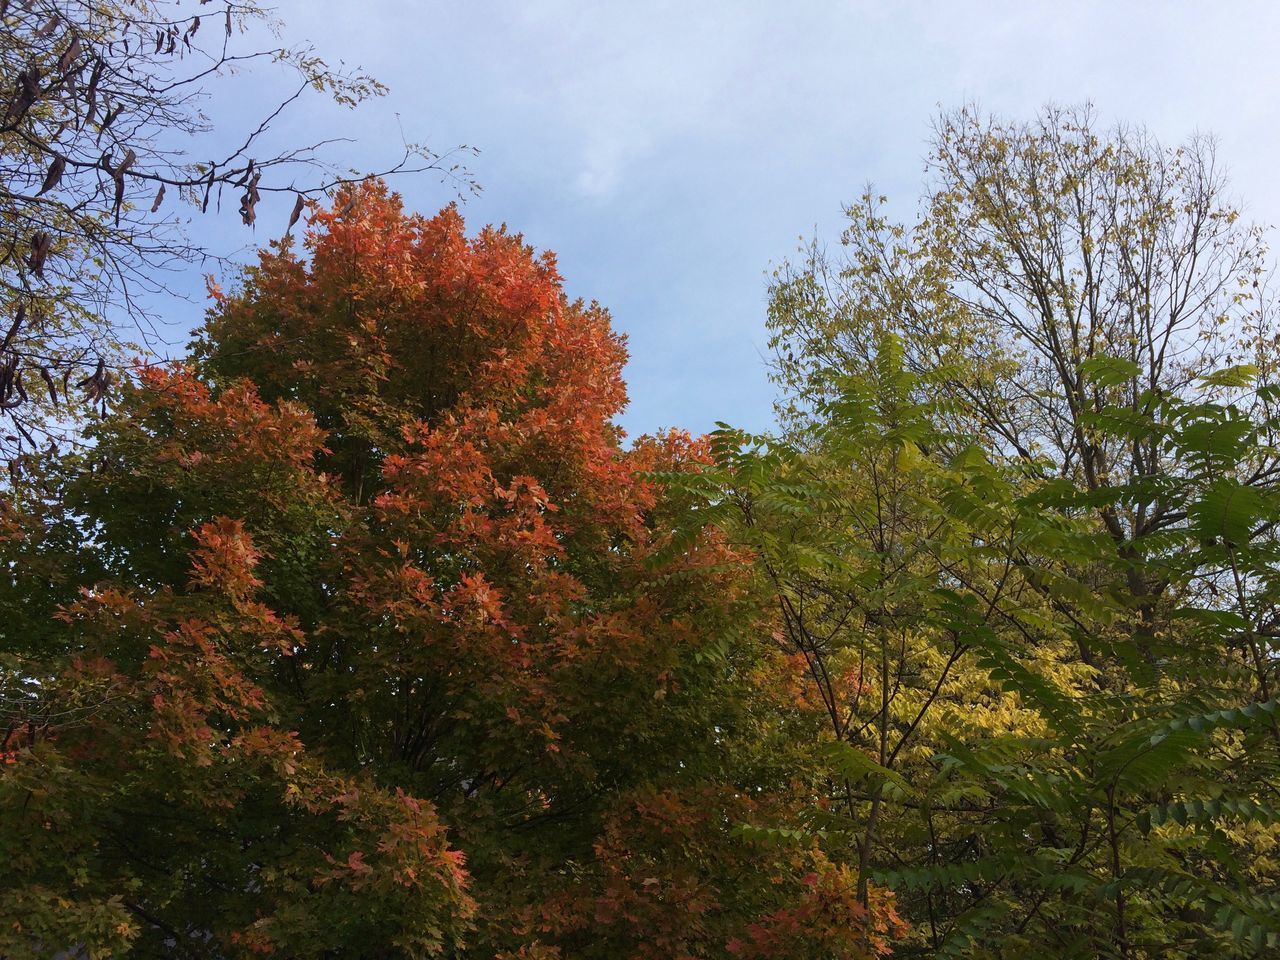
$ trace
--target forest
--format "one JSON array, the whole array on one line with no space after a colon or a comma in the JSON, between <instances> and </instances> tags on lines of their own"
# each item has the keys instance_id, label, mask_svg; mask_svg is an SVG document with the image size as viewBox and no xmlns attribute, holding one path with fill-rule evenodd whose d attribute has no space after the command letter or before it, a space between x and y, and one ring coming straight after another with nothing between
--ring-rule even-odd
<instances>
[{"instance_id":1,"label":"forest","mask_svg":"<svg viewBox=\"0 0 1280 960\"><path fill-rule=\"evenodd\" d=\"M1086 106L1009 119L966 105L937 115L916 219L900 223L873 190L849 202L839 245L809 245L773 273L766 298L776 429L624 435L626 345L604 305L570 298L555 259L510 228L465 222L465 204L406 210L391 167L379 176L317 176L296 198L287 235L264 246L253 265L210 282L207 314L181 357L140 360L94 310L154 267L164 234L147 235L166 188L196 207L226 187L247 225L285 158L188 168L136 133L157 116L123 93L130 57L168 57L196 32L187 17L156 41L134 15L108 26L149 42L101 54L26 3L0 46L5 69L41 50L8 102L3 138L0 388L8 477L0 491L0 958L454 958L460 960L861 960L880 958L1262 958L1280 955L1280 346L1267 232L1242 215L1207 137L1168 147L1138 127L1103 125ZM301 57L303 81L356 101L369 90ZM122 138L111 162L98 162L104 133Z\"/></svg>"}]
</instances>

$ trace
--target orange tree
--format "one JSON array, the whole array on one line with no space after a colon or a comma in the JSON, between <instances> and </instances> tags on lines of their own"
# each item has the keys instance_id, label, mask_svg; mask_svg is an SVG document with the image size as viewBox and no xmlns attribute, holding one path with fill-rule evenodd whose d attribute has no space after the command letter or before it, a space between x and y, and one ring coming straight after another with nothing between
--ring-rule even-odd
<instances>
[{"instance_id":1,"label":"orange tree","mask_svg":"<svg viewBox=\"0 0 1280 960\"><path fill-rule=\"evenodd\" d=\"M90 464L60 463L6 508L7 593L20 615L5 643L6 766L0 785L0 854L17 867L0 881L0 956L30 956L78 944L96 955L189 955L576 957L875 956L899 927L890 901L858 898L853 879L809 842L776 842L794 805L776 717L786 712L785 664L755 639L759 605L737 558L713 533L673 540L693 499L641 477L698 470L710 452L678 432L621 447L624 347L601 308L566 299L553 261L500 228L468 236L457 210L410 217L380 183L344 191L329 211L314 211L303 254L284 244L265 254L233 294L218 292L189 367L149 371L125 391L118 411L96 429Z\"/></svg>"}]
</instances>

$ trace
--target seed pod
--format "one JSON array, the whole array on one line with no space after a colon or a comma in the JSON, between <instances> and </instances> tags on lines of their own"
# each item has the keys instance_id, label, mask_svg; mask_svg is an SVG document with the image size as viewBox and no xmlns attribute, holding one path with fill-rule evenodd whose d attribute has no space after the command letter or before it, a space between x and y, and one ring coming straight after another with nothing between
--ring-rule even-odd
<instances>
[{"instance_id":1,"label":"seed pod","mask_svg":"<svg viewBox=\"0 0 1280 960\"><path fill-rule=\"evenodd\" d=\"M31 251L26 261L28 266L35 274L39 278L43 279L43 270L45 262L51 247L52 237L46 231L38 231L32 235L30 243Z\"/></svg>"},{"instance_id":2,"label":"seed pod","mask_svg":"<svg viewBox=\"0 0 1280 960\"><path fill-rule=\"evenodd\" d=\"M287 236L300 217L305 205L305 199L302 194L298 194L286 230Z\"/></svg>"},{"instance_id":3,"label":"seed pod","mask_svg":"<svg viewBox=\"0 0 1280 960\"><path fill-rule=\"evenodd\" d=\"M244 225L253 225L256 219L255 207L260 198L257 187L261 174L257 173L249 182L241 199L240 212Z\"/></svg>"},{"instance_id":4,"label":"seed pod","mask_svg":"<svg viewBox=\"0 0 1280 960\"><path fill-rule=\"evenodd\" d=\"M59 398L54 381L47 367L40 365L39 371L42 378L46 385L51 401L56 409L59 404Z\"/></svg>"},{"instance_id":5,"label":"seed pod","mask_svg":"<svg viewBox=\"0 0 1280 960\"><path fill-rule=\"evenodd\" d=\"M55 156L49 168L40 190L36 196L42 195L57 186L61 179L65 170L66 160L61 156Z\"/></svg>"},{"instance_id":6,"label":"seed pod","mask_svg":"<svg viewBox=\"0 0 1280 960\"><path fill-rule=\"evenodd\" d=\"M58 73L65 78L74 65L80 54L82 49L80 38L77 36L73 36L70 42L59 58L57 68Z\"/></svg>"},{"instance_id":7,"label":"seed pod","mask_svg":"<svg viewBox=\"0 0 1280 960\"><path fill-rule=\"evenodd\" d=\"M15 123L21 119L40 98L40 73L34 65L18 73L17 88L6 112L5 122L9 124Z\"/></svg>"}]
</instances>

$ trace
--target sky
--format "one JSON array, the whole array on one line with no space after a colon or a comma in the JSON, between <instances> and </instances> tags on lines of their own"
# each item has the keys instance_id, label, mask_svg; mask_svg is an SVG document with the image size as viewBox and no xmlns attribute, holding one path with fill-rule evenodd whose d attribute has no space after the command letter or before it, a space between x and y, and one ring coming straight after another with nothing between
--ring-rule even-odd
<instances>
[{"instance_id":1,"label":"sky","mask_svg":"<svg viewBox=\"0 0 1280 960\"><path fill-rule=\"evenodd\" d=\"M369 170L396 156L403 137L442 150L464 143L480 149L467 163L484 190L461 201L470 227L504 222L537 248L554 250L570 296L600 301L629 342L629 406L620 420L631 436L673 426L702 432L722 420L753 431L772 424L764 326L768 275L810 236L838 243L842 207L870 183L891 198L890 212L910 220L924 181L922 158L935 114L970 101L1004 116L1030 119L1043 104L1093 102L1103 120L1142 124L1168 145L1197 132L1215 134L1236 195L1250 218L1268 225L1280 221L1278 40L1280 4L1222 2L836 2L638 2L634 0L367 0L345 3L281 0L276 7L286 41L310 43L330 61L362 66L391 88L387 96L349 112L312 97L284 118L274 135L284 142L340 133L353 141L338 148L342 161ZM243 125L271 98L271 78L241 78L210 114ZM454 187L428 174L395 181L409 207L428 214L457 196ZM257 240L270 238L265 210Z\"/></svg>"}]
</instances>

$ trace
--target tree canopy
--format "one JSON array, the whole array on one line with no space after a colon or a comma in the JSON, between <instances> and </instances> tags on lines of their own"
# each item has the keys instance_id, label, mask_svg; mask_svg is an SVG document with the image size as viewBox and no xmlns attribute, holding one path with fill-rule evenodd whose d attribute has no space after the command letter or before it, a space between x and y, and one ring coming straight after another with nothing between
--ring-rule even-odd
<instances>
[{"instance_id":1,"label":"tree canopy","mask_svg":"<svg viewBox=\"0 0 1280 960\"><path fill-rule=\"evenodd\" d=\"M753 740L763 718L755 690L773 697L769 655L743 631L755 602L735 556L714 532L671 546L683 502L640 474L695 470L710 457L705 443L674 432L623 448L611 419L623 402L623 347L600 307L566 300L553 262L501 228L467 236L457 210L409 217L383 185L353 187L312 219L304 257L285 241L214 305L190 365L150 369L125 388L117 412L92 428L91 470L67 460L12 503L11 592L30 598L25 622L5 626L11 721L4 788L3 954L21 958L75 945L96 956L276 952L299 956L452 955L464 949L493 956L662 957L736 952L763 956L792 943L850 958L870 956L897 922L888 899L858 902L848 872L814 848L791 850L740 834L740 826L789 824L788 784Z\"/></svg>"},{"instance_id":2,"label":"tree canopy","mask_svg":"<svg viewBox=\"0 0 1280 960\"><path fill-rule=\"evenodd\" d=\"M469 232L457 207L417 216L380 180L348 184L225 288L211 284L211 306L184 362L146 367L124 381L83 448L36 460L0 501L0 863L0 957L436 957L499 960L872 960L879 957L1267 958L1280 949L1280 719L1276 347L1263 236L1228 203L1208 140L1168 149L1137 129L1100 130L1089 112L1048 109L1031 123L1007 123L968 108L939 117L920 221L897 226L874 198L852 205L841 256L814 247L779 272L769 298L780 428L623 437L625 344L602 306L568 298L555 260L504 227Z\"/></svg>"}]
</instances>

